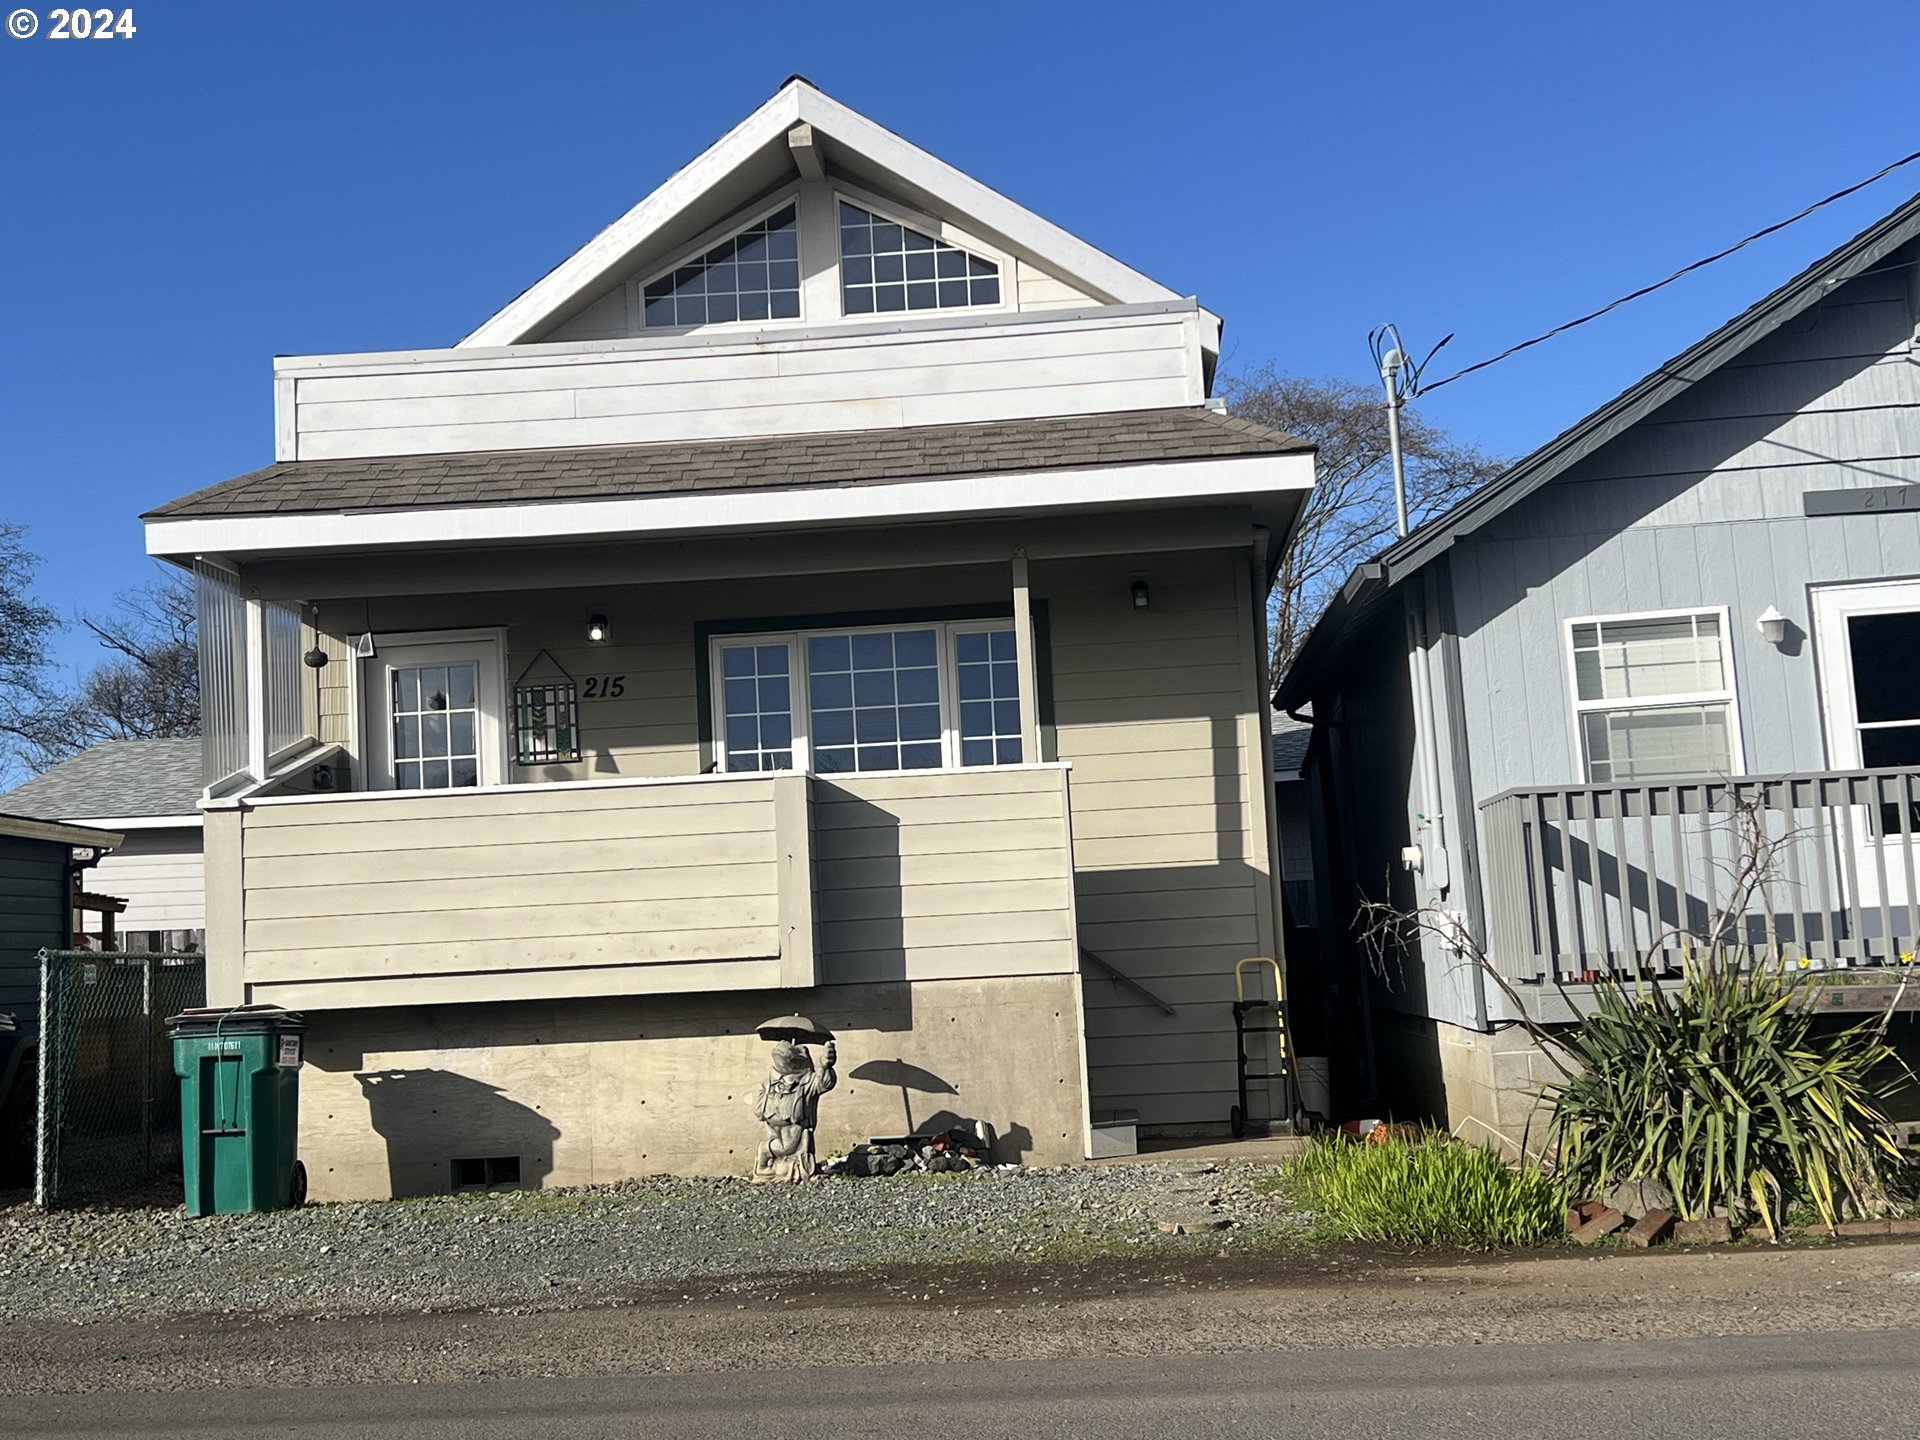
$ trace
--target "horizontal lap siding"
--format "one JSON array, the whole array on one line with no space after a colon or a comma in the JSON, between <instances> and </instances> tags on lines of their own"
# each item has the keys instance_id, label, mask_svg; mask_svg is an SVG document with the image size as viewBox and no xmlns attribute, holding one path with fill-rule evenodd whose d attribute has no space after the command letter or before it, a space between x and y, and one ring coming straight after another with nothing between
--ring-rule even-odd
<instances>
[{"instance_id":1,"label":"horizontal lap siding","mask_svg":"<svg viewBox=\"0 0 1920 1440\"><path fill-rule=\"evenodd\" d=\"M519 783L695 775L703 768L699 667L705 648L698 627L761 621L775 629L793 614L859 616L902 608L935 610L1010 604L1010 573L1003 564L812 575L800 583L786 577L675 584L608 586L578 591L464 593L337 602L327 612L358 617L365 611L378 633L503 625L507 635L509 681L525 676L527 684L572 677L578 695L581 760L511 767L510 780ZM585 624L597 610L612 621L607 644L587 644ZM602 682L588 698L588 681L620 680L621 695L609 697ZM323 678L338 670L344 683L347 664L321 670Z\"/></svg>"},{"instance_id":2,"label":"horizontal lap siding","mask_svg":"<svg viewBox=\"0 0 1920 1440\"><path fill-rule=\"evenodd\" d=\"M1236 1098L1231 1008L1235 961L1272 950L1264 819L1250 792L1249 726L1257 706L1243 551L1053 565L1044 570L1059 756L1071 762L1079 943L1175 1006L1171 1017L1090 966L1083 977L1090 1085L1094 1112L1131 1108L1148 1125L1219 1124ZM1149 581L1150 608L1134 610L1128 588L1135 573Z\"/></svg>"},{"instance_id":3,"label":"horizontal lap siding","mask_svg":"<svg viewBox=\"0 0 1920 1440\"><path fill-rule=\"evenodd\" d=\"M568 355L493 358L453 355L390 370L314 372L293 377L298 459L649 442L941 424L1196 404L1198 356L1190 317L1172 313L911 333Z\"/></svg>"},{"instance_id":4,"label":"horizontal lap siding","mask_svg":"<svg viewBox=\"0 0 1920 1440\"><path fill-rule=\"evenodd\" d=\"M37 1005L39 992L38 950L65 944L67 923L63 889L68 851L64 846L0 836L0 1009Z\"/></svg>"},{"instance_id":5,"label":"horizontal lap siding","mask_svg":"<svg viewBox=\"0 0 1920 1440\"><path fill-rule=\"evenodd\" d=\"M196 827L176 830L135 830L128 832L122 845L87 872L86 886L91 891L127 900L127 909L115 919L120 932L203 930L205 922L204 870L200 829Z\"/></svg>"},{"instance_id":6,"label":"horizontal lap siding","mask_svg":"<svg viewBox=\"0 0 1920 1440\"><path fill-rule=\"evenodd\" d=\"M817 778L812 782L814 871L821 982L832 983L1074 974L1076 967L1065 774L1055 769L918 776Z\"/></svg>"},{"instance_id":7,"label":"horizontal lap siding","mask_svg":"<svg viewBox=\"0 0 1920 1440\"><path fill-rule=\"evenodd\" d=\"M256 999L276 999L276 986L307 986L302 1003L402 1003L402 998L469 999L521 983L507 978L533 971L597 971L776 958L780 955L779 878L771 781L701 785L495 793L261 807L248 814L244 832L247 974ZM655 985L600 976L552 979L553 993L610 993ZM702 968L658 985L660 989L716 982Z\"/></svg>"}]
</instances>

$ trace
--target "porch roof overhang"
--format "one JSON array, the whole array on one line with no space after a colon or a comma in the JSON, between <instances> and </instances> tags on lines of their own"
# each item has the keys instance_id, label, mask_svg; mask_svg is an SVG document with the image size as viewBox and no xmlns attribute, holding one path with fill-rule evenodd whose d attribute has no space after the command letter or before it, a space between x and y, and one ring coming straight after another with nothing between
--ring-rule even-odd
<instances>
[{"instance_id":1,"label":"porch roof overhang","mask_svg":"<svg viewBox=\"0 0 1920 1440\"><path fill-rule=\"evenodd\" d=\"M354 553L834 529L1194 504L1240 503L1283 542L1313 481L1313 450L1293 437L1197 407L1191 409L733 441L281 463L186 497L146 515L147 553L173 560L212 555L232 560L323 553Z\"/></svg>"}]
</instances>

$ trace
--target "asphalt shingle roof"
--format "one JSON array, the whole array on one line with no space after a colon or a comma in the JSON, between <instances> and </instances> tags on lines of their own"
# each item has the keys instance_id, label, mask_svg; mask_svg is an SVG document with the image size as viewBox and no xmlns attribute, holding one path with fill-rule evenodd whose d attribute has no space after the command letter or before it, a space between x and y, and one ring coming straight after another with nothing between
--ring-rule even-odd
<instances>
[{"instance_id":1,"label":"asphalt shingle roof","mask_svg":"<svg viewBox=\"0 0 1920 1440\"><path fill-rule=\"evenodd\" d=\"M202 791L200 739L106 741L80 753L0 797L0 811L48 821L195 815Z\"/></svg>"},{"instance_id":2,"label":"asphalt shingle roof","mask_svg":"<svg viewBox=\"0 0 1920 1440\"><path fill-rule=\"evenodd\" d=\"M1312 723L1296 720L1281 711L1270 711L1270 725L1274 755L1274 769L1277 776L1297 776L1306 760L1312 734Z\"/></svg>"},{"instance_id":3,"label":"asphalt shingle roof","mask_svg":"<svg viewBox=\"0 0 1920 1440\"><path fill-rule=\"evenodd\" d=\"M590 448L521 450L279 463L211 486L148 512L145 519L386 510L433 506L519 504L677 493L877 483L990 473L1300 452L1312 447L1293 436L1201 407L1002 422Z\"/></svg>"}]
</instances>

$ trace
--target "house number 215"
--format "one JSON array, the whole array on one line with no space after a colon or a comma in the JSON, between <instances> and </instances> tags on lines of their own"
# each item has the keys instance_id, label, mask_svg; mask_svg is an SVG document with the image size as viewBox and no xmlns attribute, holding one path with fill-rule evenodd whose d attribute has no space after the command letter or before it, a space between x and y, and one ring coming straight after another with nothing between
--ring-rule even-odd
<instances>
[{"instance_id":1,"label":"house number 215","mask_svg":"<svg viewBox=\"0 0 1920 1440\"><path fill-rule=\"evenodd\" d=\"M626 675L622 674L616 675L592 676L585 677L583 699L593 699L620 698L624 695Z\"/></svg>"}]
</instances>

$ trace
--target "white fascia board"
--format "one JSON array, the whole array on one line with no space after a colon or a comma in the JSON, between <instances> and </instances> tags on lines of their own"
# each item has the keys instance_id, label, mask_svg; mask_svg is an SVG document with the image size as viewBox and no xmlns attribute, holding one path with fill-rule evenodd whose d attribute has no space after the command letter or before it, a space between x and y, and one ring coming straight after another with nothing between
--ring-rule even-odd
<instances>
[{"instance_id":1,"label":"white fascia board","mask_svg":"<svg viewBox=\"0 0 1920 1440\"><path fill-rule=\"evenodd\" d=\"M1180 299L1174 292L810 86L801 85L798 98L801 117L836 142L851 147L877 166L915 185L1060 272L1067 278L1082 280L1122 304Z\"/></svg>"},{"instance_id":2,"label":"white fascia board","mask_svg":"<svg viewBox=\"0 0 1920 1440\"><path fill-rule=\"evenodd\" d=\"M195 813L164 816L104 817L75 816L72 823L124 832L129 831L171 829L199 829L203 822L202 815Z\"/></svg>"},{"instance_id":3,"label":"white fascia board","mask_svg":"<svg viewBox=\"0 0 1920 1440\"><path fill-rule=\"evenodd\" d=\"M509 345L522 342L586 289L605 283L628 254L694 201L800 120L797 85L789 84L633 207L461 341L460 347Z\"/></svg>"},{"instance_id":4,"label":"white fascia board","mask_svg":"<svg viewBox=\"0 0 1920 1440\"><path fill-rule=\"evenodd\" d=\"M211 552L247 555L322 550L381 551L407 547L684 534L923 521L1172 502L1239 499L1311 489L1315 476L1312 453L1201 459L1082 469L1025 471L968 477L844 486L827 485L529 504L153 520L146 523L146 552L159 557Z\"/></svg>"},{"instance_id":5,"label":"white fascia board","mask_svg":"<svg viewBox=\"0 0 1920 1440\"><path fill-rule=\"evenodd\" d=\"M23 839L45 841L77 848L82 847L109 850L119 847L124 841L124 834L87 827L0 814L0 835Z\"/></svg>"},{"instance_id":6,"label":"white fascia board","mask_svg":"<svg viewBox=\"0 0 1920 1440\"><path fill-rule=\"evenodd\" d=\"M1123 305L1181 299L1176 293L797 79L459 343L460 348L521 345L575 301L612 283L625 259L668 222L764 147L802 122L953 208L959 215L1004 237L1013 247ZM1220 320L1210 316L1217 349Z\"/></svg>"}]
</instances>

